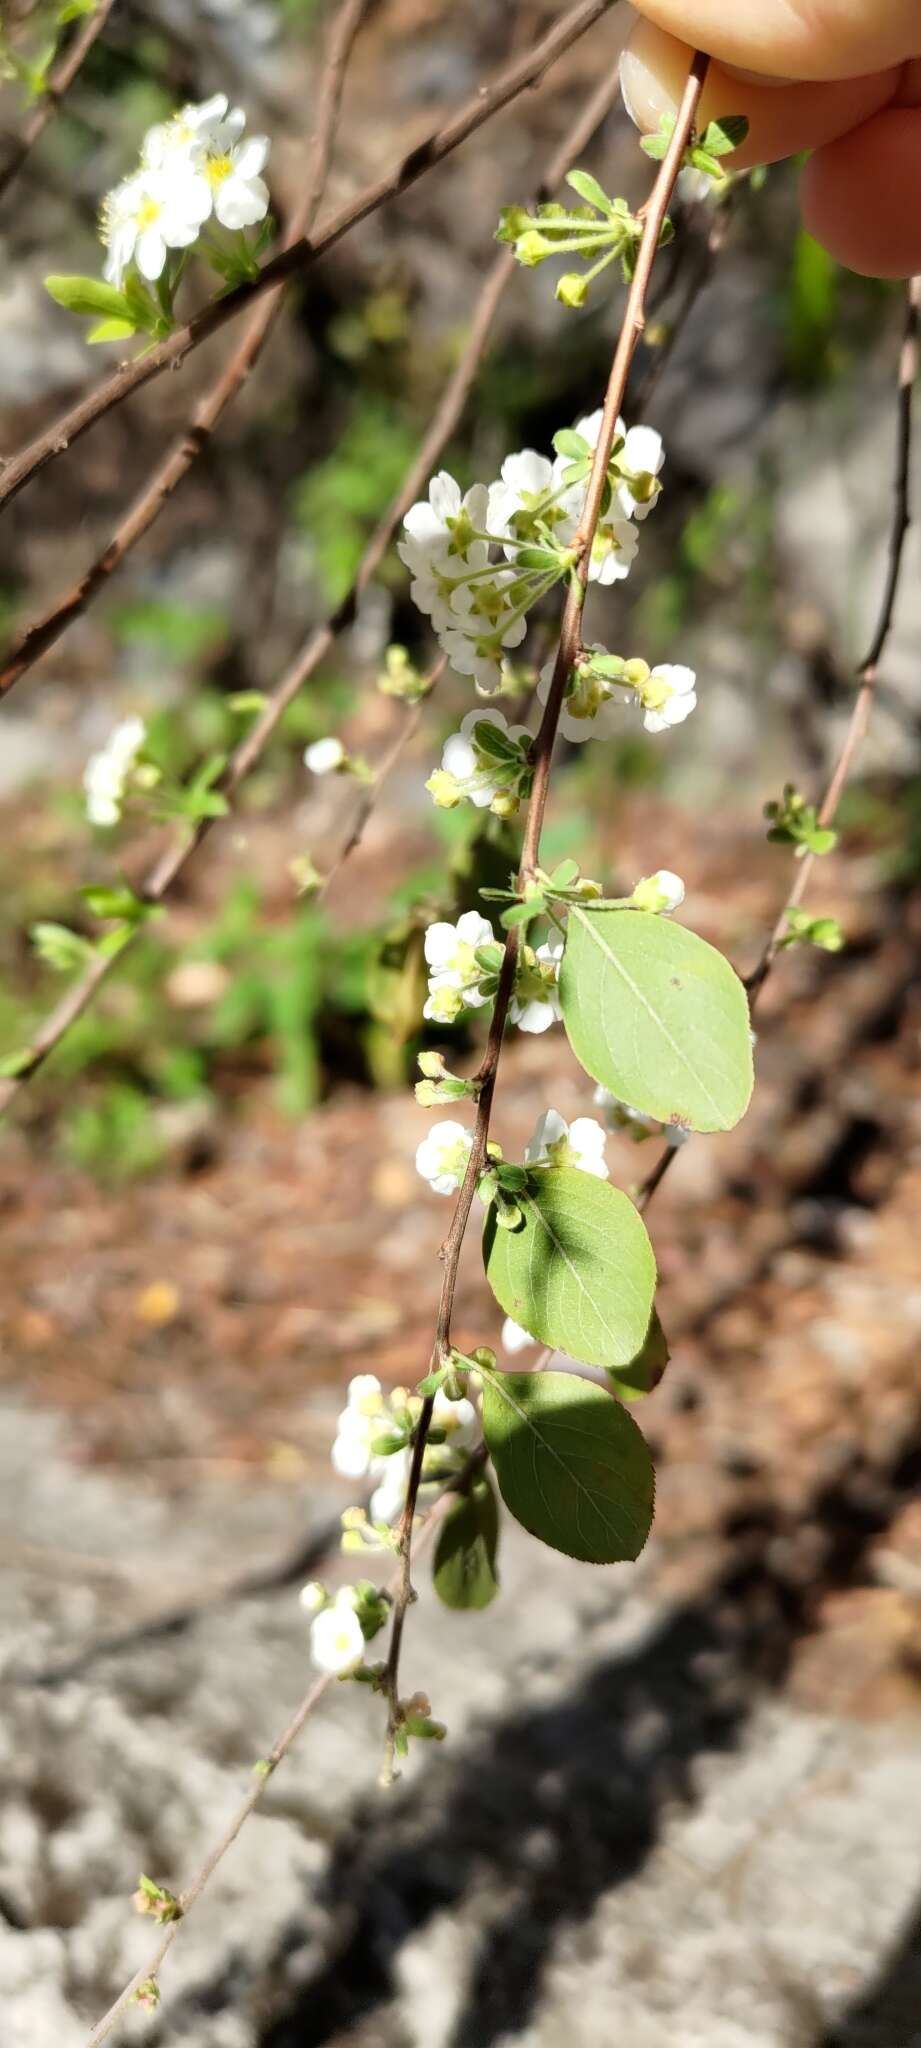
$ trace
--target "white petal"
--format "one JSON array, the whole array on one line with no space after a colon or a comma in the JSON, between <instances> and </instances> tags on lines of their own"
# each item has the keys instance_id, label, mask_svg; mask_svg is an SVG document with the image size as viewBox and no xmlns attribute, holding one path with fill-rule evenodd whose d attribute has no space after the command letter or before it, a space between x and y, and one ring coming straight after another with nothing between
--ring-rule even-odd
<instances>
[{"instance_id":1,"label":"white petal","mask_svg":"<svg viewBox=\"0 0 921 2048\"><path fill-rule=\"evenodd\" d=\"M167 249L159 224L145 229L138 236L136 248L137 263L142 276L148 281L153 282L161 275L166 261Z\"/></svg>"},{"instance_id":2,"label":"white petal","mask_svg":"<svg viewBox=\"0 0 921 2048\"><path fill-rule=\"evenodd\" d=\"M263 220L268 210L269 200L268 189L261 177L246 181L232 174L215 192L214 207L216 217L223 226L235 231Z\"/></svg>"}]
</instances>

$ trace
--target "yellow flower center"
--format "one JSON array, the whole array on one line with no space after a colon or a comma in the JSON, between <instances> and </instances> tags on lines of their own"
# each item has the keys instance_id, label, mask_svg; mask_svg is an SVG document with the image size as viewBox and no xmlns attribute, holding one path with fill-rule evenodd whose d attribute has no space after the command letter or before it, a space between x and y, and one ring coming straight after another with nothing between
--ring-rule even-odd
<instances>
[{"instance_id":1,"label":"yellow flower center","mask_svg":"<svg viewBox=\"0 0 921 2048\"><path fill-rule=\"evenodd\" d=\"M162 211L161 203L151 197L146 197L137 209L136 222L139 231L143 231L154 224Z\"/></svg>"},{"instance_id":2,"label":"yellow flower center","mask_svg":"<svg viewBox=\"0 0 921 2048\"><path fill-rule=\"evenodd\" d=\"M206 164L206 174L213 187L219 186L230 176L233 166L229 156L224 154L215 156L208 156Z\"/></svg>"}]
</instances>

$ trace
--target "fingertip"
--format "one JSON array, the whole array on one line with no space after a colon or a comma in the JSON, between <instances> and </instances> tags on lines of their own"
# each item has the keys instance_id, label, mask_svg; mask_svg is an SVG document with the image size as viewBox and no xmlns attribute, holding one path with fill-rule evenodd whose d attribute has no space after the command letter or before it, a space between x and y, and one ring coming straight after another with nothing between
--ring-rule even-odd
<instances>
[{"instance_id":1,"label":"fingertip","mask_svg":"<svg viewBox=\"0 0 921 2048\"><path fill-rule=\"evenodd\" d=\"M921 213L916 196L921 185L921 117L918 112L890 107L816 152L804 170L801 186L802 211L807 229L843 265L861 275L901 280L921 271Z\"/></svg>"},{"instance_id":2,"label":"fingertip","mask_svg":"<svg viewBox=\"0 0 921 2048\"><path fill-rule=\"evenodd\" d=\"M750 125L746 143L732 155L731 168L742 170L820 146L867 119L894 95L900 74L895 70L835 83L781 85L776 80L760 83L730 75L719 65L712 63L701 101L699 124L729 114L745 115ZM663 116L677 111L692 56L691 47L642 20L635 26L621 59L621 84L625 107L642 133L654 132Z\"/></svg>"}]
</instances>

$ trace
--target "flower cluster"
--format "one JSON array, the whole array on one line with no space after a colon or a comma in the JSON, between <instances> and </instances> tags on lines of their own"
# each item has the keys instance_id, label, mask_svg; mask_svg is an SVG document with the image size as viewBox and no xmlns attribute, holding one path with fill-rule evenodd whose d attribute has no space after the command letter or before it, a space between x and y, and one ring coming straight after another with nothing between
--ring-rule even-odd
<instances>
[{"instance_id":1,"label":"flower cluster","mask_svg":"<svg viewBox=\"0 0 921 2048\"><path fill-rule=\"evenodd\" d=\"M498 479L488 486L476 483L466 494L446 471L432 478L427 498L409 509L398 551L411 576L411 597L428 617L456 673L471 677L481 695L492 695L502 686L505 656L525 639L527 614L540 599L569 573L578 558L576 543L589 472L603 417L598 411L556 437L554 459L529 449L507 456ZM660 492L659 474L664 457L660 436L648 427L626 428L619 420L608 469L603 506L589 561L589 580L608 585L627 576L638 549L637 523L646 517ZM457 777L462 782L477 771L476 762Z\"/></svg>"},{"instance_id":2,"label":"flower cluster","mask_svg":"<svg viewBox=\"0 0 921 2048\"><path fill-rule=\"evenodd\" d=\"M645 730L657 734L685 721L697 704L695 671L683 665L659 664L653 669L641 658L627 660L607 654L602 647L585 648L570 676L559 722L559 732L570 742L579 744L593 737L610 737L619 727L621 707L634 703L643 710ZM551 659L541 671L537 689L538 700L545 705L549 694L555 665Z\"/></svg>"},{"instance_id":3,"label":"flower cluster","mask_svg":"<svg viewBox=\"0 0 921 2048\"><path fill-rule=\"evenodd\" d=\"M104 747L91 756L84 771L84 785L87 816L91 824L103 828L112 827L119 822L130 780L146 736L145 723L139 718L133 717L119 723L114 729Z\"/></svg>"},{"instance_id":4,"label":"flower cluster","mask_svg":"<svg viewBox=\"0 0 921 2048\"><path fill-rule=\"evenodd\" d=\"M397 1387L386 1398L378 1378L370 1373L354 1377L348 1387L346 1407L339 1416L331 1456L332 1467L341 1476L353 1479L369 1478L374 1484L367 1512L372 1530L389 1528L399 1519L406 1497L413 1431L421 1408L420 1399ZM426 1477L445 1468L444 1445L450 1445L451 1455L470 1444L475 1430L476 1412L469 1400L450 1401L440 1388L435 1398L433 1422L439 1439L427 1453ZM348 1527L355 1527L355 1511L351 1511Z\"/></svg>"},{"instance_id":5,"label":"flower cluster","mask_svg":"<svg viewBox=\"0 0 921 2048\"><path fill-rule=\"evenodd\" d=\"M453 1023L464 1009L480 1009L495 997L503 953L489 921L476 912L466 912L453 924L440 920L427 929L424 943L425 957L429 967L429 993L422 1013L427 1020L445 1024ZM515 984L509 1010L510 1021L529 1033L541 1033L561 1018L558 983L564 940L556 935L535 948L523 943L518 950Z\"/></svg>"},{"instance_id":6,"label":"flower cluster","mask_svg":"<svg viewBox=\"0 0 921 2048\"><path fill-rule=\"evenodd\" d=\"M245 116L240 108L230 108L225 94L218 94L203 103L187 105L166 122L149 129L142 144L138 167L109 193L102 205L100 232L107 251L103 275L120 290L134 269L149 283L160 281L174 252L184 252L198 241L204 226L211 219L233 235L266 219L270 197L262 175L270 146L264 135L244 138ZM218 269L225 270L228 251L218 246Z\"/></svg>"}]
</instances>

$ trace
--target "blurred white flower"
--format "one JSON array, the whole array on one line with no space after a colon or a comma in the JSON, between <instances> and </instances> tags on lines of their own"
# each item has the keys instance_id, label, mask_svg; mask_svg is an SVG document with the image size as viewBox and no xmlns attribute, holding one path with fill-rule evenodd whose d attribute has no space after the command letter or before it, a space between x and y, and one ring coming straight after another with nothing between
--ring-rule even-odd
<instances>
[{"instance_id":1,"label":"blurred white flower","mask_svg":"<svg viewBox=\"0 0 921 2048\"><path fill-rule=\"evenodd\" d=\"M418 1146L415 1157L416 1168L421 1177L429 1182L434 1192L443 1195L451 1195L460 1187L465 1175L472 1144L472 1133L459 1123L450 1119L435 1124L428 1135Z\"/></svg>"},{"instance_id":2,"label":"blurred white flower","mask_svg":"<svg viewBox=\"0 0 921 2048\"><path fill-rule=\"evenodd\" d=\"M502 1325L501 1340L503 1347L509 1354L514 1355L535 1344L537 1340L521 1326L510 1317L506 1317Z\"/></svg>"},{"instance_id":3,"label":"blurred white flower","mask_svg":"<svg viewBox=\"0 0 921 2048\"><path fill-rule=\"evenodd\" d=\"M594 1118L576 1118L570 1126L557 1111L550 1109L540 1117L525 1152L525 1162L530 1165L568 1166L577 1168L595 1177L608 1179L608 1168L604 1159L605 1131Z\"/></svg>"},{"instance_id":4,"label":"blurred white flower","mask_svg":"<svg viewBox=\"0 0 921 2048\"><path fill-rule=\"evenodd\" d=\"M305 766L315 775L322 776L339 770L347 761L347 752L341 740L333 736L328 736L312 742L306 749L304 755Z\"/></svg>"},{"instance_id":5,"label":"blurred white flower","mask_svg":"<svg viewBox=\"0 0 921 2048\"><path fill-rule=\"evenodd\" d=\"M688 667L681 665L660 664L652 670L647 680L635 686L635 693L644 711L644 726L650 733L659 733L684 722L697 705L696 673Z\"/></svg>"},{"instance_id":6,"label":"blurred white flower","mask_svg":"<svg viewBox=\"0 0 921 2048\"><path fill-rule=\"evenodd\" d=\"M130 772L145 739L146 727L140 718L134 717L119 723L112 732L104 748L91 756L83 773L87 817L92 824L101 827L113 827L120 819Z\"/></svg>"},{"instance_id":7,"label":"blurred white flower","mask_svg":"<svg viewBox=\"0 0 921 2048\"><path fill-rule=\"evenodd\" d=\"M351 1589L344 1589L333 1602L315 1615L310 1628L310 1650L313 1663L320 1671L339 1678L350 1676L363 1660L365 1643L364 1634L352 1598L344 1598L344 1593L351 1593Z\"/></svg>"},{"instance_id":8,"label":"blurred white flower","mask_svg":"<svg viewBox=\"0 0 921 2048\"><path fill-rule=\"evenodd\" d=\"M660 914L670 914L680 907L685 898L685 886L682 879L670 870L660 870L650 876L641 878L633 892L632 901L637 908Z\"/></svg>"},{"instance_id":9,"label":"blurred white flower","mask_svg":"<svg viewBox=\"0 0 921 2048\"><path fill-rule=\"evenodd\" d=\"M422 1014L428 1020L451 1022L464 1007L475 1009L483 1006L491 998L481 992L480 984L486 979L487 971L476 958L477 949L496 943L492 925L478 913L473 911L462 914L455 925L447 921L438 921L427 928L424 944L425 957L429 968L429 995Z\"/></svg>"},{"instance_id":10,"label":"blurred white flower","mask_svg":"<svg viewBox=\"0 0 921 2048\"><path fill-rule=\"evenodd\" d=\"M560 1020L562 1015L558 990L559 968L565 942L563 935L555 936L535 949L533 968L528 959L528 948L519 956L518 977L509 1010L509 1020L527 1033L540 1034Z\"/></svg>"}]
</instances>

